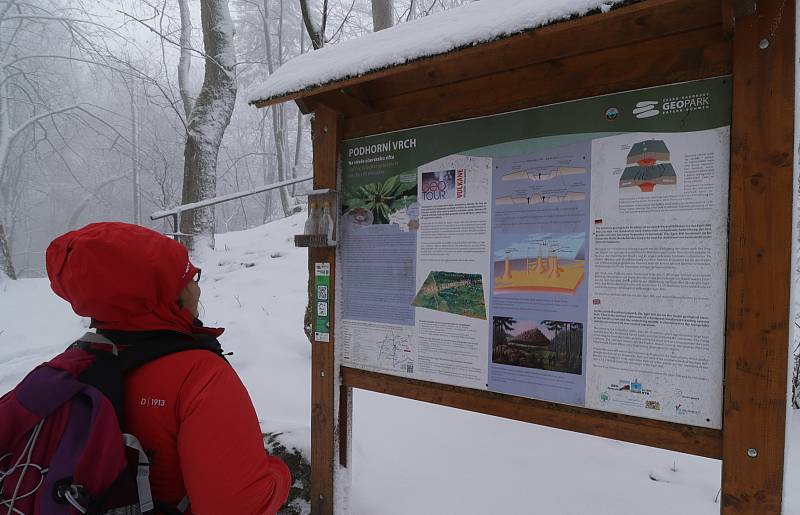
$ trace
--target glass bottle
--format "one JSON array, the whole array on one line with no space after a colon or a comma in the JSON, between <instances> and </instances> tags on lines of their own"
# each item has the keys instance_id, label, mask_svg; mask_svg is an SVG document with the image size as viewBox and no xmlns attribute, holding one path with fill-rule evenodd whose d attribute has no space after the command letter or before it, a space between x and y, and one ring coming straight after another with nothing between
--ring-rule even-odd
<instances>
[{"instance_id":1,"label":"glass bottle","mask_svg":"<svg viewBox=\"0 0 800 515\"><path fill-rule=\"evenodd\" d=\"M322 214L319 223L318 234L325 235L329 243L332 239L333 233L333 221L330 210L330 201L324 201Z\"/></svg>"},{"instance_id":2,"label":"glass bottle","mask_svg":"<svg viewBox=\"0 0 800 515\"><path fill-rule=\"evenodd\" d=\"M304 225L304 235L314 235L319 234L320 214L317 205L318 204L314 201L309 202L308 217Z\"/></svg>"}]
</instances>

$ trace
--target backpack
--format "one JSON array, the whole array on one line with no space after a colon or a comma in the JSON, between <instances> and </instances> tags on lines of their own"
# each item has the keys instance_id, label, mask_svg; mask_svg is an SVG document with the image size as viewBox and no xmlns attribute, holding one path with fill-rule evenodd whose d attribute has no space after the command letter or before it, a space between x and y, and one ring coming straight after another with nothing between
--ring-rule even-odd
<instances>
[{"instance_id":1,"label":"backpack","mask_svg":"<svg viewBox=\"0 0 800 515\"><path fill-rule=\"evenodd\" d=\"M102 334L87 333L62 353L31 371L14 389L0 398L0 509L10 515L109 514L161 512L182 513L189 505L187 497L177 507L163 505L152 498L149 481L150 460L135 436L124 432L122 405L124 375L135 368L165 355L192 349L210 350L222 356L222 350L215 338L201 336L197 338L169 331L155 331L135 334L146 335L146 340L119 350L116 344Z\"/></svg>"}]
</instances>

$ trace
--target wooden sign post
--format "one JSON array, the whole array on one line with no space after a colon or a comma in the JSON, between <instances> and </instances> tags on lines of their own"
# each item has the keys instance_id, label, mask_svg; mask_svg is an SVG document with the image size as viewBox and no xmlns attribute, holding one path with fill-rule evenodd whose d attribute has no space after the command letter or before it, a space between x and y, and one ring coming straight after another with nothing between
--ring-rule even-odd
<instances>
[{"instance_id":1,"label":"wooden sign post","mask_svg":"<svg viewBox=\"0 0 800 515\"><path fill-rule=\"evenodd\" d=\"M294 99L305 113L313 113L314 188L341 187L341 142L350 139L645 88L726 76L732 81L727 274L722 428L654 419L399 376L343 365L336 300L348 286L337 273L337 248L313 248L309 254L309 273L313 276L321 263L330 271L329 338L313 343L312 402L312 513L324 515L345 509L353 387L497 416L722 460L721 514L777 515L781 513L784 453L793 181L795 30L795 1L779 0L644 0L611 11L535 29L521 34L255 102L260 107Z\"/></svg>"}]
</instances>

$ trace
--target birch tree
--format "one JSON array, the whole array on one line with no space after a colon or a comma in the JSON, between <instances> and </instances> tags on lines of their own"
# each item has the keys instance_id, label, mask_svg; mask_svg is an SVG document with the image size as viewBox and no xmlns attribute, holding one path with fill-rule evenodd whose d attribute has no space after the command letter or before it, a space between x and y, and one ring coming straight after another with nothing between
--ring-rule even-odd
<instances>
[{"instance_id":1,"label":"birch tree","mask_svg":"<svg viewBox=\"0 0 800 515\"><path fill-rule=\"evenodd\" d=\"M186 204L214 197L216 193L216 175L217 159L221 142L235 105L236 91L234 32L227 0L200 0L203 37L205 69L203 85L189 116L184 154L184 174L182 203ZM214 245L214 207L208 207L184 213L181 223L181 232L188 235L186 242L193 250Z\"/></svg>"}]
</instances>

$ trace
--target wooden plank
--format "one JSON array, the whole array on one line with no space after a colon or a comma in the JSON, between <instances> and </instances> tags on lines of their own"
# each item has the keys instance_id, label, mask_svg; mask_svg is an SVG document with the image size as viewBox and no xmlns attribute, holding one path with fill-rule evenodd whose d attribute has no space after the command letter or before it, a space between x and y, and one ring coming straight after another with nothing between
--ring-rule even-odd
<instances>
[{"instance_id":1,"label":"wooden plank","mask_svg":"<svg viewBox=\"0 0 800 515\"><path fill-rule=\"evenodd\" d=\"M716 25L648 41L632 47L616 47L612 49L582 54L571 58L547 60L541 63L523 68L519 68L472 80L462 81L457 84L397 96L380 101L380 110L388 110L408 105L414 105L436 99L448 106L467 97L482 101L487 100L496 105L504 99L526 98L529 94L526 90L540 91L549 84L558 89L574 89L575 75L581 73L597 77L624 78L635 77L641 74L652 75L652 67L660 67L659 71L669 71L664 65L671 65L673 70L679 68L685 62L697 61L707 56L719 57L730 45L722 39ZM487 93L475 98L482 89L488 89ZM494 84L493 88L486 88L490 84ZM716 49L716 53L708 52Z\"/></svg>"},{"instance_id":2,"label":"wooden plank","mask_svg":"<svg viewBox=\"0 0 800 515\"><path fill-rule=\"evenodd\" d=\"M795 2L788 0L759 0L756 15L737 18L734 36L733 115L731 145L729 268L727 310L727 340L725 376L722 493L722 515L776 515L781 512L784 450L791 247L793 131L794 126Z\"/></svg>"},{"instance_id":3,"label":"wooden plank","mask_svg":"<svg viewBox=\"0 0 800 515\"><path fill-rule=\"evenodd\" d=\"M330 343L314 342L312 346L311 413L311 511L316 515L333 515L334 489L334 449L335 441L334 370L335 288L329 288ZM315 119L313 125L313 157L314 175L313 184L315 189L336 188L339 125L337 113L325 107L319 107L315 112ZM315 263L329 263L331 272L330 279L332 286L336 281L335 258L335 248L309 248L309 272L313 278Z\"/></svg>"},{"instance_id":4,"label":"wooden plank","mask_svg":"<svg viewBox=\"0 0 800 515\"><path fill-rule=\"evenodd\" d=\"M348 387L344 385L340 385L339 400L337 435L339 450L339 463L341 467L349 467L350 442L349 441L350 435L349 431L351 426L352 400L352 388Z\"/></svg>"},{"instance_id":5,"label":"wooden plank","mask_svg":"<svg viewBox=\"0 0 800 515\"><path fill-rule=\"evenodd\" d=\"M592 15L569 21L559 22L487 43L412 61L402 65L375 71L359 76L255 102L255 107L266 107L273 104L305 98L386 78L392 84L403 75L416 72L421 82L418 87L428 87L459 79L459 74L486 74L544 59L572 55L593 49L632 44L657 36L720 23L720 12L717 0L644 0L606 13ZM403 84L414 84L412 79ZM450 71L455 66L455 75ZM481 66L488 68L481 72Z\"/></svg>"},{"instance_id":6,"label":"wooden plank","mask_svg":"<svg viewBox=\"0 0 800 515\"><path fill-rule=\"evenodd\" d=\"M423 61L394 76L373 80L368 83L369 95L379 103L380 99L462 81L528 66L533 64L621 46L627 46L668 35L721 24L718 0L660 0L643 2L615 10L601 16L590 16L528 32L515 37L462 50L439 58Z\"/></svg>"},{"instance_id":7,"label":"wooden plank","mask_svg":"<svg viewBox=\"0 0 800 515\"><path fill-rule=\"evenodd\" d=\"M341 366L342 381L346 386L472 411L557 428L717 459L722 456L722 431L652 420L520 397L393 376Z\"/></svg>"},{"instance_id":8,"label":"wooden plank","mask_svg":"<svg viewBox=\"0 0 800 515\"><path fill-rule=\"evenodd\" d=\"M729 74L732 67L730 41L725 40L718 25L644 42L631 47L621 47L545 62L519 69L399 96L383 100L379 108L389 110L374 114L347 118L344 123L343 139L483 115L639 88Z\"/></svg>"}]
</instances>

